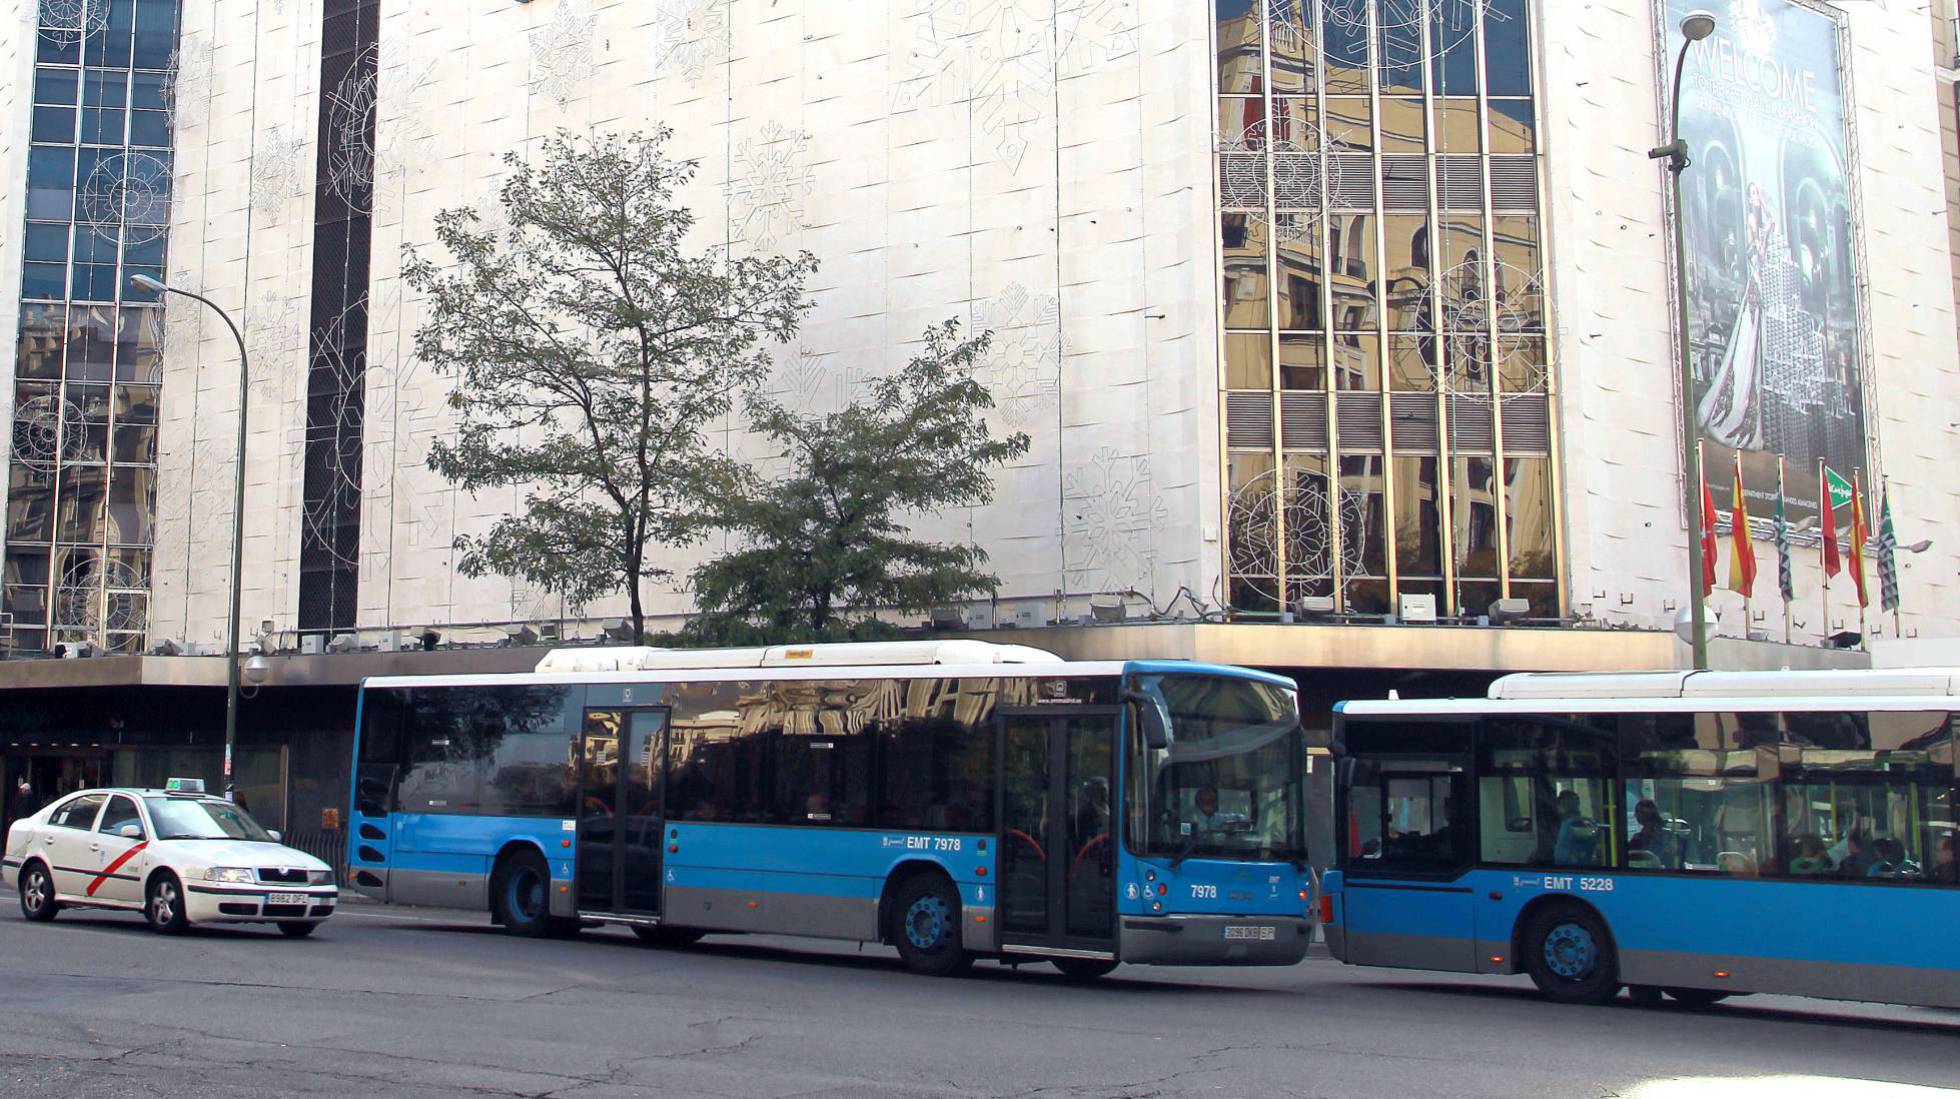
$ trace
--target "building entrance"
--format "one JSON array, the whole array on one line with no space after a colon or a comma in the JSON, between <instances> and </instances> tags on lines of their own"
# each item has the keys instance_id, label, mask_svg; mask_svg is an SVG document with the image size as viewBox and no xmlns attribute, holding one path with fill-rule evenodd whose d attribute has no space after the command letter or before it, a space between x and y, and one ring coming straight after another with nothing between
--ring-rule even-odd
<instances>
[{"instance_id":1,"label":"building entrance","mask_svg":"<svg viewBox=\"0 0 1960 1099\"><path fill-rule=\"evenodd\" d=\"M0 755L0 777L4 777L4 786L0 786L0 835L19 817L29 815L57 798L81 789L103 786L107 783L109 755L105 750L29 749L14 748ZM23 793L20 785L24 778L29 789Z\"/></svg>"}]
</instances>

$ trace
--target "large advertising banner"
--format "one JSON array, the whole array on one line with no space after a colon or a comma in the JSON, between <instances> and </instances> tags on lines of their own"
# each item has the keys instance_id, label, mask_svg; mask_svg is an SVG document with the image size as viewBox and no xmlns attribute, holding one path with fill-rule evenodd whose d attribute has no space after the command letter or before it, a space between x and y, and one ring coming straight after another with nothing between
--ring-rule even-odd
<instances>
[{"instance_id":1,"label":"large advertising banner","mask_svg":"<svg viewBox=\"0 0 1960 1099\"><path fill-rule=\"evenodd\" d=\"M1693 161L1683 178L1693 393L1713 495L1726 508L1736 450L1742 450L1747 497L1766 502L1775 496L1778 457L1787 461L1791 521L1818 513L1818 460L1848 477L1867 463L1862 378L1863 349L1853 237L1846 104L1840 77L1840 27L1833 14L1794 0L1663 0L1661 55L1669 62L1662 79L1670 82L1682 17L1696 10L1711 10L1720 23L1714 36L1690 49L1682 96L1681 129Z\"/></svg>"}]
</instances>

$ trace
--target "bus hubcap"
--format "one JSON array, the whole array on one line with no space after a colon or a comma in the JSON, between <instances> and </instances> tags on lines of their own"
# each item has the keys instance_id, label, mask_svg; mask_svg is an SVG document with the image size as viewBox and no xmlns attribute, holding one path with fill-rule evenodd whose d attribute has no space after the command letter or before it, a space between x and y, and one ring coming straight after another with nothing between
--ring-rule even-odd
<instances>
[{"instance_id":1,"label":"bus hubcap","mask_svg":"<svg viewBox=\"0 0 1960 1099\"><path fill-rule=\"evenodd\" d=\"M922 950L934 949L941 945L946 933L949 910L938 896L927 896L917 899L907 913L906 932L911 945Z\"/></svg>"},{"instance_id":2,"label":"bus hubcap","mask_svg":"<svg viewBox=\"0 0 1960 1099\"><path fill-rule=\"evenodd\" d=\"M1577 980L1590 974L1597 962L1597 950L1593 938L1586 929L1574 924L1561 924L1547 936L1544 949L1545 961L1554 974L1566 979Z\"/></svg>"},{"instance_id":3,"label":"bus hubcap","mask_svg":"<svg viewBox=\"0 0 1960 1099\"><path fill-rule=\"evenodd\" d=\"M510 906L520 918L528 921L538 918L542 913L545 892L542 883L533 871L524 868L512 876Z\"/></svg>"}]
</instances>

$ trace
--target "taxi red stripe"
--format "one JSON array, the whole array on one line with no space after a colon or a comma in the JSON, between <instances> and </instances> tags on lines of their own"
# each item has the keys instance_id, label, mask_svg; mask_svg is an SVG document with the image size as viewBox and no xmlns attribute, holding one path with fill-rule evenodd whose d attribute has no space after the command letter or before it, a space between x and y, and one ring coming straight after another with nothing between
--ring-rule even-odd
<instances>
[{"instance_id":1,"label":"taxi red stripe","mask_svg":"<svg viewBox=\"0 0 1960 1099\"><path fill-rule=\"evenodd\" d=\"M92 897L106 880L147 846L147 840L136 844L119 856L95 876L87 888L86 894Z\"/></svg>"}]
</instances>

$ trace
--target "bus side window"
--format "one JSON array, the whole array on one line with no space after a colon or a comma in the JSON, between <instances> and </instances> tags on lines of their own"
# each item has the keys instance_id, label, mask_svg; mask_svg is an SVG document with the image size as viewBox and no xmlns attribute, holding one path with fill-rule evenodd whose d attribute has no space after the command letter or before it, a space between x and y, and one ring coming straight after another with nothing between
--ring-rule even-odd
<instances>
[{"instance_id":1,"label":"bus side window","mask_svg":"<svg viewBox=\"0 0 1960 1099\"><path fill-rule=\"evenodd\" d=\"M1624 838L1619 832L1623 810L1618 806L1616 744L1612 729L1583 714L1491 718L1483 723L1479 740L1479 815L1482 862L1496 865L1601 868L1616 865Z\"/></svg>"}]
</instances>

